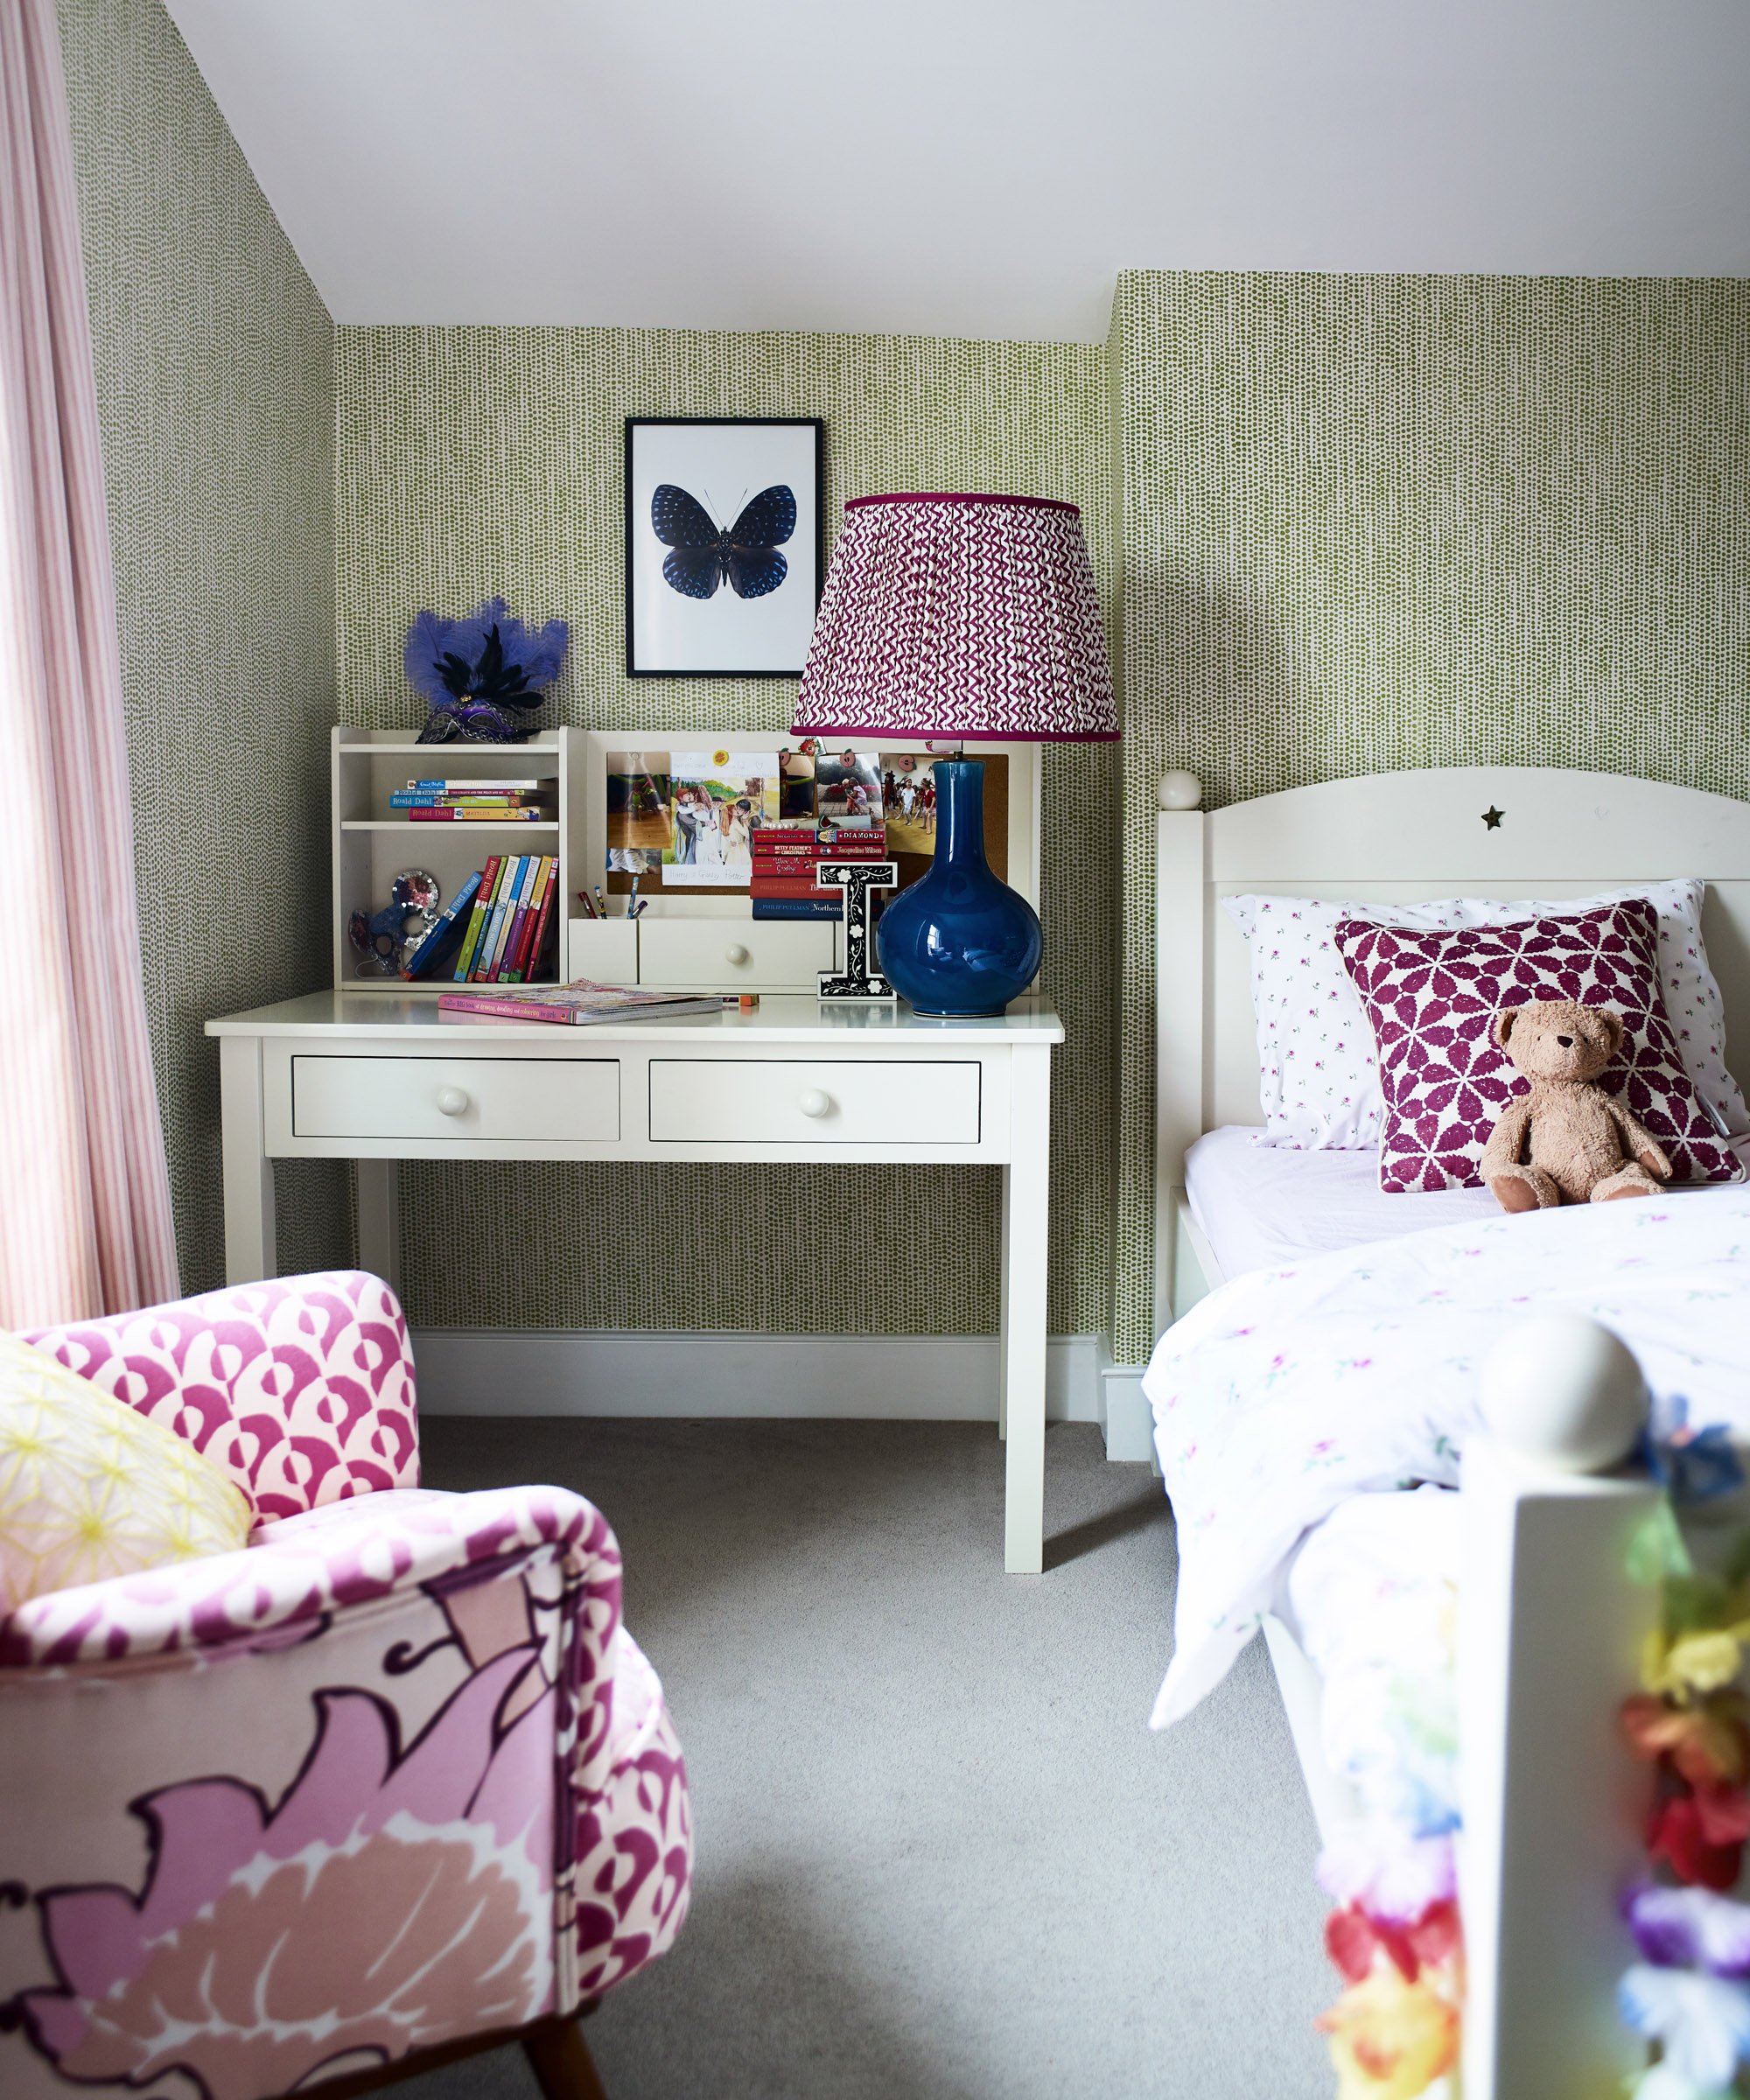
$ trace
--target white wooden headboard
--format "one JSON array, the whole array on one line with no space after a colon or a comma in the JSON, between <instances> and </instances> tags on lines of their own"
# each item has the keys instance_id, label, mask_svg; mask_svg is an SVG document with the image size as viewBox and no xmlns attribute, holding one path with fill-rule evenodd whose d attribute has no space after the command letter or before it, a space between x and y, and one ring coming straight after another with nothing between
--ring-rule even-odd
<instances>
[{"instance_id":1,"label":"white wooden headboard","mask_svg":"<svg viewBox=\"0 0 1750 2100\"><path fill-rule=\"evenodd\" d=\"M1320 783L1204 812L1194 807L1163 807L1158 820L1157 876L1157 1113L1155 1256L1157 1332L1169 1319L1173 1208L1187 1147L1201 1132L1222 1125L1260 1124L1259 1073L1246 944L1220 900L1250 891L1370 902L1410 902L1461 894L1498 900L1576 897L1637 881L1699 876L1708 882L1703 934L1726 1008L1729 1064L1742 1085L1750 1073L1750 802L1617 774L1525 766L1402 771ZM1167 774L1161 798L1195 802L1197 784L1186 774Z\"/></svg>"}]
</instances>

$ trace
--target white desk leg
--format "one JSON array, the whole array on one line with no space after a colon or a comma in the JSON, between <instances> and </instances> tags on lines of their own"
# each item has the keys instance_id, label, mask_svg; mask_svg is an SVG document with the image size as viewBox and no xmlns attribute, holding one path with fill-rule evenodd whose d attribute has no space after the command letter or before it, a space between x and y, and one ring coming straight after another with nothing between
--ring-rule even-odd
<instances>
[{"instance_id":1,"label":"white desk leg","mask_svg":"<svg viewBox=\"0 0 1750 2100\"><path fill-rule=\"evenodd\" d=\"M360 1268L380 1278L399 1295L399 1162L394 1159L360 1158L355 1161L359 1257Z\"/></svg>"},{"instance_id":2,"label":"white desk leg","mask_svg":"<svg viewBox=\"0 0 1750 2100\"><path fill-rule=\"evenodd\" d=\"M220 1039L222 1164L226 1282L232 1285L271 1278L276 1274L274 1167L265 1151L261 1039L252 1037L224 1036Z\"/></svg>"},{"instance_id":3,"label":"white desk leg","mask_svg":"<svg viewBox=\"0 0 1750 2100\"><path fill-rule=\"evenodd\" d=\"M1003 1280L1003 1345L1006 1420L1005 1572L1040 1572L1042 1566L1048 1205L1049 1046L1017 1046L1012 1053L1012 1162L1005 1172L1005 1258Z\"/></svg>"},{"instance_id":4,"label":"white desk leg","mask_svg":"<svg viewBox=\"0 0 1750 2100\"><path fill-rule=\"evenodd\" d=\"M998 1440L1005 1440L1007 1433L1008 1373L1008 1353L1006 1346L1008 1305L1006 1292L1011 1254L1010 1209L1011 1168L1006 1164L1001 1167L1001 1213L999 1276L1002 1280L1001 1316L1004 1344L998 1348Z\"/></svg>"}]
</instances>

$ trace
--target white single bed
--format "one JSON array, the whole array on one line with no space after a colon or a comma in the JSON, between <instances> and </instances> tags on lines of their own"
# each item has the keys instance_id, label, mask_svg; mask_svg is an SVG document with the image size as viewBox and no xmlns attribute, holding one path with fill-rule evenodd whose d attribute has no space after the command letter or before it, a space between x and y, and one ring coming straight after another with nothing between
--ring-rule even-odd
<instances>
[{"instance_id":1,"label":"white single bed","mask_svg":"<svg viewBox=\"0 0 1750 2100\"><path fill-rule=\"evenodd\" d=\"M1306 1152L1257 1146L1259 1058L1246 942L1222 904L1245 892L1394 906L1453 897L1563 900L1683 874L1707 880L1703 934L1725 1007L1728 1046L1750 1046L1750 805L1659 783L1550 768L1410 772L1321 784L1203 814L1189 776L1167 775L1158 834L1156 1326L1161 1333L1227 1279L1251 1278L1236 1299L1263 1334L1288 1285L1258 1287L1259 1273L1312 1264L1340 1305L1340 1251L1368 1247L1410 1297L1422 1273L1483 1232L1498 1259L1502 1214L1486 1189L1382 1196L1372 1152ZM1614 1743L1614 1705L1634 1685L1634 1655L1648 1604L1621 1578L1623 1524L1648 1505L1645 1485L1540 1471L1482 1446L1466 1451L1464 1875L1470 1984L1466 2021L1466 2100L1552 2100L1578 2069L1614 2076L1643 2061L1614 2012L1621 1941L1611 1917L1614 1893L1635 1862L1646 1776ZM1332 1770L1321 1746L1321 1682L1296 1633L1328 1658L1341 1648L1332 1632L1295 1626L1296 1575L1305 1556L1285 1559L1265 1630L1320 1828L1328 1843L1356 1812L1354 1793ZM1380 1508L1345 1550L1405 1552L1424 1533L1431 1572L1452 1566L1452 1526ZM1322 1542L1305 1594L1340 1597L1346 1579L1335 1541ZM1542 1239L1586 1237L1582 1222L1564 1212ZM1712 1214L1708 1193L1681 1199L1685 1222ZM1535 1289L1559 1297L1560 1260Z\"/></svg>"},{"instance_id":2,"label":"white single bed","mask_svg":"<svg viewBox=\"0 0 1750 2100\"><path fill-rule=\"evenodd\" d=\"M1225 1126L1200 1135L1185 1155L1186 1210L1224 1279L1466 1219L1499 1216L1499 1206L1488 1189L1453 1189L1408 1198L1381 1194L1375 1152L1351 1150L1308 1152L1256 1147L1251 1126Z\"/></svg>"}]
</instances>

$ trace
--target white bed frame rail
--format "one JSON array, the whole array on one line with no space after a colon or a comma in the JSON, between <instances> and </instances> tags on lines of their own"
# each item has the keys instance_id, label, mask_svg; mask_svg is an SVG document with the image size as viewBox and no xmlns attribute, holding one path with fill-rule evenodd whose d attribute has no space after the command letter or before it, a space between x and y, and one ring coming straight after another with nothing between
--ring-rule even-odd
<instances>
[{"instance_id":1,"label":"white bed frame rail","mask_svg":"<svg viewBox=\"0 0 1750 2100\"><path fill-rule=\"evenodd\" d=\"M1618 1722L1622 1702L1638 1689L1641 1644L1657 1618L1657 1592L1632 1582L1626 1570L1633 1533L1655 1508L1658 1491L1643 1478L1610 1470L1630 1450L1646 1414L1640 1374L1628 1351L1603 1328L1573 1316L1548 1316L1512 1329L1483 1370L1480 1398L1490 1434L1470 1443L1461 1465L1463 1559L1458 1662L1461 1796L1460 1896L1467 1955L1464 2100L1589 2100L1646 2065L1646 2049L1617 2016L1614 1984L1634 1955L1618 1905L1645 1860L1640 1831L1651 1796L1651 1775L1626 1746Z\"/></svg>"},{"instance_id":2,"label":"white bed frame rail","mask_svg":"<svg viewBox=\"0 0 1750 2100\"><path fill-rule=\"evenodd\" d=\"M1627 1542L1655 1500L1647 1482L1608 1469L1631 1443L1641 1386L1582 1338L1552 1345L1547 1334L1530 1346L1556 1414L1528 1430L1523 1384L1498 1366L1480 1393L1492 1438L1474 1443L1463 1460L1465 1564L1459 1647L1464 1813L1461 1884L1469 1968L1463 2088L1466 2100L1586 2100L1645 2063L1644 2050L1616 2017L1614 1986L1633 1954L1615 1906L1638 1866L1649 1779L1620 1740L1616 1715L1637 1684L1639 1650L1656 1600L1626 1576ZM1260 1122L1256 1040L1246 944L1221 904L1248 891L1390 904L1455 895L1561 900L1682 875L1707 880L1703 930L1741 1082L1750 1040L1750 803L1621 775L1538 768L1459 768L1391 774L1318 784L1203 813L1194 776L1169 773L1160 784L1157 868L1156 1334L1223 1279L1183 1196L1185 1152L1206 1130ZM1268 1621L1266 1633L1317 1816L1326 1837L1356 1811L1353 1795L1322 1758L1319 1677L1284 1627ZM1600 1441L1597 1421L1614 1410L1615 1430Z\"/></svg>"}]
</instances>

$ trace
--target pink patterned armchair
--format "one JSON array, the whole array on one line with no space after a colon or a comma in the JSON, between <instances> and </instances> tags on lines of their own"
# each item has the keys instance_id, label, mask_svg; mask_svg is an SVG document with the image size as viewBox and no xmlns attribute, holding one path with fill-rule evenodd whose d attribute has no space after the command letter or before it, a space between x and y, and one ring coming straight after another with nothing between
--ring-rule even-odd
<instances>
[{"instance_id":1,"label":"pink patterned armchair","mask_svg":"<svg viewBox=\"0 0 1750 2100\"><path fill-rule=\"evenodd\" d=\"M670 1945L687 1911L691 1844L685 1769L655 1676L620 1622L620 1557L606 1521L578 1495L540 1486L449 1495L420 1489L413 1366L399 1304L378 1278L344 1271L266 1283L25 1337L119 1398L191 1440L250 1495L259 1520L248 1549L38 1597L0 1622L0 2091L12 2100L95 2091L251 2100L304 2090L349 2092L520 2034L549 2096L598 2091L572 2016Z\"/></svg>"}]
</instances>

